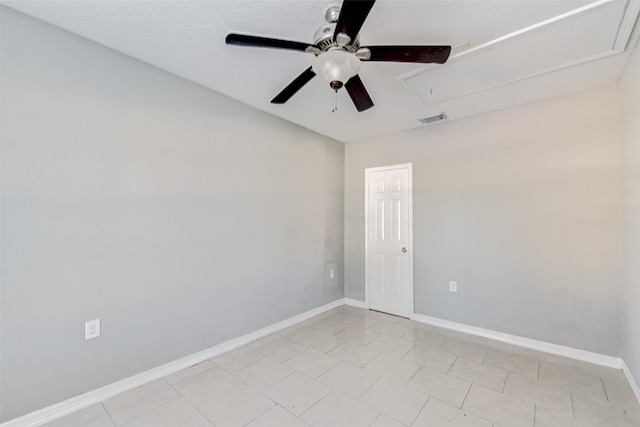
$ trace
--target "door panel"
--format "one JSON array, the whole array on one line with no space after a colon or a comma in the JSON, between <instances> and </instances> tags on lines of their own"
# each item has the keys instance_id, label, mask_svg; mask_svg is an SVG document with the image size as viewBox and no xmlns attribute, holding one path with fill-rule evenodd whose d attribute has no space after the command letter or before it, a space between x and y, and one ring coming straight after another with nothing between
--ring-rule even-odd
<instances>
[{"instance_id":1,"label":"door panel","mask_svg":"<svg viewBox=\"0 0 640 427\"><path fill-rule=\"evenodd\" d=\"M405 317L410 317L413 292L413 284L411 283L409 245L409 170L407 166L396 169L377 171L368 171L368 188L367 279L369 308Z\"/></svg>"}]
</instances>

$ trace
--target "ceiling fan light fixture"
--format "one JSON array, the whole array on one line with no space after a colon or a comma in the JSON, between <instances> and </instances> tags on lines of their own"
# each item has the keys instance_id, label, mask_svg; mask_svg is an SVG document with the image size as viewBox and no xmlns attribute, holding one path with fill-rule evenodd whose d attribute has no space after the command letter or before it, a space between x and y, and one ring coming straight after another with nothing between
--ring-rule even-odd
<instances>
[{"instance_id":1,"label":"ceiling fan light fixture","mask_svg":"<svg viewBox=\"0 0 640 427\"><path fill-rule=\"evenodd\" d=\"M354 55L345 51L336 49L325 52L317 56L312 66L314 72L322 77L333 86L335 82L339 82L343 85L351 78L359 73L361 66L361 61Z\"/></svg>"},{"instance_id":2,"label":"ceiling fan light fixture","mask_svg":"<svg viewBox=\"0 0 640 427\"><path fill-rule=\"evenodd\" d=\"M376 0L343 0L341 6L330 7L325 14L327 22L315 32L313 44L282 39L235 33L228 33L224 41L229 45L283 49L309 53L316 56L314 62L271 100L271 104L284 104L318 74L323 77L335 92L335 98L337 103L339 89L344 87L358 112L362 112L374 106L373 102L358 74L361 66L361 61L417 63L430 63L445 64L451 53L451 46L431 45L388 45L360 47L359 32Z\"/></svg>"}]
</instances>

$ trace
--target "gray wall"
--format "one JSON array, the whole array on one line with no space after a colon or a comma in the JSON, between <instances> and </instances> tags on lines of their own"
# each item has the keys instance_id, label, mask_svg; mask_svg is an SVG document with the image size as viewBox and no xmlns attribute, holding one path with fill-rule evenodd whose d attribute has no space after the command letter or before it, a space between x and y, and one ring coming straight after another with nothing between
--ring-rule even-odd
<instances>
[{"instance_id":1,"label":"gray wall","mask_svg":"<svg viewBox=\"0 0 640 427\"><path fill-rule=\"evenodd\" d=\"M247 333L342 297L344 145L273 117L133 59L1 6L2 116L2 248L1 296L2 376L2 422ZM84 321L98 317L102 318L102 338L84 342ZM326 264L339 264L337 279L328 280Z\"/></svg>"},{"instance_id":2,"label":"gray wall","mask_svg":"<svg viewBox=\"0 0 640 427\"><path fill-rule=\"evenodd\" d=\"M413 162L415 312L422 314L544 341L615 356L620 355L621 329L621 225L617 90L614 84L600 89L475 117L436 124L408 132L347 145L345 157L345 265L345 295L350 298L364 300L364 171L368 167ZM458 281L458 294L448 293L448 280Z\"/></svg>"},{"instance_id":3,"label":"gray wall","mask_svg":"<svg viewBox=\"0 0 640 427\"><path fill-rule=\"evenodd\" d=\"M637 44L633 53L619 82L621 162L622 173L622 195L624 268L624 295L625 309L623 358L629 366L636 380L640 383L640 200L640 82L638 78L640 74L640 44Z\"/></svg>"}]
</instances>

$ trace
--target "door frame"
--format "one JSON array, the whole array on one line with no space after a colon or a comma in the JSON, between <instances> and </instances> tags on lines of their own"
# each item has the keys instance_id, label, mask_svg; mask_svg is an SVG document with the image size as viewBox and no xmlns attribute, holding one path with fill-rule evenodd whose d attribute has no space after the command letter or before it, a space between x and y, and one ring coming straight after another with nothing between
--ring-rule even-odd
<instances>
[{"instance_id":1,"label":"door frame","mask_svg":"<svg viewBox=\"0 0 640 427\"><path fill-rule=\"evenodd\" d=\"M414 303L414 296L415 290L413 268L413 192L412 163L398 164L378 167L366 168L365 171L365 256L365 308L370 309L369 297L370 291L369 263L368 249L369 237L369 187L372 173L377 172L404 169L408 169L408 234L409 278L409 285L411 289L410 296L410 307L409 318L413 319L415 314Z\"/></svg>"}]
</instances>

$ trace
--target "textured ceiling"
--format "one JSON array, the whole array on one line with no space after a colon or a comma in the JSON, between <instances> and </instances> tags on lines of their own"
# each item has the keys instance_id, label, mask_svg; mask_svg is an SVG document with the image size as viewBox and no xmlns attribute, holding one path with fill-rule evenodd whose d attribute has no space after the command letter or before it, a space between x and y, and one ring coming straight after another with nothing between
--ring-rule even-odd
<instances>
[{"instance_id":1,"label":"textured ceiling","mask_svg":"<svg viewBox=\"0 0 640 427\"><path fill-rule=\"evenodd\" d=\"M313 55L297 52L224 45L225 35L232 31L309 42L317 28L324 24L325 9L340 2L331 0L92 1L4 1L3 4L129 55L280 117L341 141L346 142L423 126L417 119L442 112L454 119L592 87L616 80L622 71L637 35L633 33L627 44L640 7L640 0L595 1L591 0L378 0L360 32L362 45L403 44L447 44L453 46L454 54L447 64L425 66L421 64L364 63L360 75L375 104L372 109L357 113L344 89L338 94L339 110L332 114L334 96L326 82L317 76L284 105L273 105L268 102L293 79L312 63Z\"/></svg>"}]
</instances>

